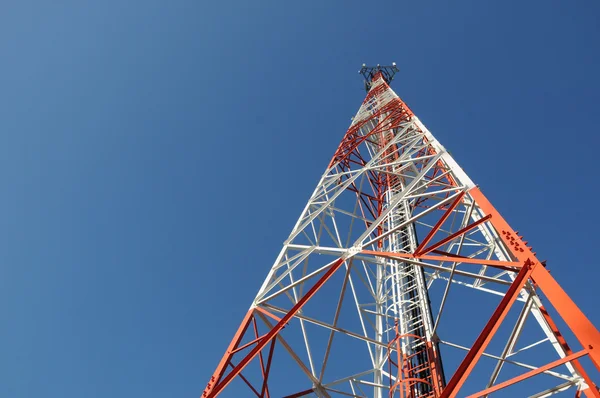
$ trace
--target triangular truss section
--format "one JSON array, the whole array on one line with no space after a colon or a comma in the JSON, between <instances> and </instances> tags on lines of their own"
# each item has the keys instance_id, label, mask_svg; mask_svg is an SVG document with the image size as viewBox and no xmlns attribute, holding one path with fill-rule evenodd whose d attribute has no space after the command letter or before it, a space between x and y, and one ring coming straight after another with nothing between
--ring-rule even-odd
<instances>
[{"instance_id":1,"label":"triangular truss section","mask_svg":"<svg viewBox=\"0 0 600 398\"><path fill-rule=\"evenodd\" d=\"M489 396L500 390L511 396L547 397L570 390L569 396L600 397L600 393L587 372L597 372L600 365L600 334L549 273L526 242L509 225L444 148L389 86L389 76L376 69L370 73L369 92L258 292L247 313L201 397L228 396L226 387L231 386L233 396L284 397L424 397ZM542 301L567 325L575 339L569 345Z\"/></svg>"}]
</instances>

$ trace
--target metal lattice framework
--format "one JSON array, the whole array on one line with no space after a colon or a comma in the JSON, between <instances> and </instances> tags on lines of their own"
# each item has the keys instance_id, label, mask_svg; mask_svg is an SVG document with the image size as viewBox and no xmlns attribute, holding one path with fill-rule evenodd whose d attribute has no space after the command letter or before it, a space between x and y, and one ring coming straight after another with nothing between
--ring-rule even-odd
<instances>
[{"instance_id":1,"label":"metal lattice framework","mask_svg":"<svg viewBox=\"0 0 600 398\"><path fill-rule=\"evenodd\" d=\"M366 97L273 265L201 397L208 398L235 389L234 396L285 397L319 396L380 397L483 397L505 388L522 388L528 380L531 386L509 396L547 397L568 390L591 397L600 397L581 360L586 356L588 372L600 369L600 334L549 273L523 238L514 231L444 148L389 86L388 76L377 70L371 74ZM547 301L573 334L577 350L571 348L541 301Z\"/></svg>"}]
</instances>

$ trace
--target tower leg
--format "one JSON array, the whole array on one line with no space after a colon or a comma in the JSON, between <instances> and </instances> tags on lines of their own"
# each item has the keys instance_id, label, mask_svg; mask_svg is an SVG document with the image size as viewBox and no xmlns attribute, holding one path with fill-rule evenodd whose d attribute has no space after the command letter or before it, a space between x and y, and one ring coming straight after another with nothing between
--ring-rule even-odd
<instances>
[{"instance_id":1,"label":"tower leg","mask_svg":"<svg viewBox=\"0 0 600 398\"><path fill-rule=\"evenodd\" d=\"M203 393L202 397L208 397L220 380L226 369L233 355L233 351L237 348L241 340L253 319L253 311L251 308L246 314L223 357L217 367Z\"/></svg>"},{"instance_id":2,"label":"tower leg","mask_svg":"<svg viewBox=\"0 0 600 398\"><path fill-rule=\"evenodd\" d=\"M517 299L522 288L535 267L528 261L521 269L510 287L481 333L442 392L441 398L456 397L460 389L481 356L510 309L512 305Z\"/></svg>"},{"instance_id":3,"label":"tower leg","mask_svg":"<svg viewBox=\"0 0 600 398\"><path fill-rule=\"evenodd\" d=\"M239 343L243 334L248 327L254 311L250 310L239 329L227 352L219 365L215 374L220 377L213 376L214 380L211 377L211 382L217 383L213 385L209 384L202 397L212 398L217 396L248 364L269 342L275 338L291 319L321 287L341 266L345 262L345 258L340 258L332 263L330 267L295 305L290 310L272 329L263 336L256 340L254 347L225 377L221 379L225 367L229 361L233 352Z\"/></svg>"},{"instance_id":4,"label":"tower leg","mask_svg":"<svg viewBox=\"0 0 600 398\"><path fill-rule=\"evenodd\" d=\"M547 298L577 338L589 355L596 368L600 371L600 333L551 275L545 267L536 267L532 273L531 278L534 282L543 292ZM490 221L508 248L512 247L511 236L517 236L516 232L513 230L477 187L468 192L486 214L491 216ZM518 250L511 250L514 256L524 263L526 260L539 262L533 253L527 248Z\"/></svg>"}]
</instances>

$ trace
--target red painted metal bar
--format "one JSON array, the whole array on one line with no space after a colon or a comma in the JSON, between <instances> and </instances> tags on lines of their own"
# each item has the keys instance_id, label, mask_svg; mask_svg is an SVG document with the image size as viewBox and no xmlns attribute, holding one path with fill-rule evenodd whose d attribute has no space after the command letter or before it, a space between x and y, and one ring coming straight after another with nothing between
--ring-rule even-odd
<instances>
[{"instance_id":1,"label":"red painted metal bar","mask_svg":"<svg viewBox=\"0 0 600 398\"><path fill-rule=\"evenodd\" d=\"M457 257L425 255L416 256L412 254L376 251L368 250L362 250L361 253L393 259L397 259L402 260L402 259L423 260L445 262L450 262L465 263L481 265L485 265L504 270L508 269L513 271L522 267L522 263L503 261L495 260L477 259L461 257Z\"/></svg>"},{"instance_id":2,"label":"red painted metal bar","mask_svg":"<svg viewBox=\"0 0 600 398\"><path fill-rule=\"evenodd\" d=\"M257 344L240 362L228 375L213 388L212 392L208 394L207 398L211 398L215 397L231 382L233 378L237 376L258 353L276 336L291 319L321 287L340 267L346 259L340 258L332 264L329 269L290 310Z\"/></svg>"},{"instance_id":3,"label":"red painted metal bar","mask_svg":"<svg viewBox=\"0 0 600 398\"><path fill-rule=\"evenodd\" d=\"M254 308L256 309L254 310L258 311L271 318L278 322L282 319L278 317L270 312L259 306L258 306Z\"/></svg>"},{"instance_id":4,"label":"red painted metal bar","mask_svg":"<svg viewBox=\"0 0 600 398\"><path fill-rule=\"evenodd\" d=\"M288 395L282 398L297 398L305 396L310 394L314 392L314 390L313 389L309 389L290 395Z\"/></svg>"},{"instance_id":5,"label":"red painted metal bar","mask_svg":"<svg viewBox=\"0 0 600 398\"><path fill-rule=\"evenodd\" d=\"M466 192L461 192L457 198L452 203L423 240L419 245L414 252L417 256L429 242L437 232L442 225L447 220L454 210L462 200Z\"/></svg>"},{"instance_id":6,"label":"red painted metal bar","mask_svg":"<svg viewBox=\"0 0 600 398\"><path fill-rule=\"evenodd\" d=\"M437 250L432 250L431 253L439 254L439 255L452 257L457 258L470 258L465 256L452 253L436 249Z\"/></svg>"},{"instance_id":7,"label":"red painted metal bar","mask_svg":"<svg viewBox=\"0 0 600 398\"><path fill-rule=\"evenodd\" d=\"M427 349L429 353L430 361L430 367L432 376L432 380L436 396L440 396L442 389L443 391L444 382L442 374L442 366L439 355L435 346L433 343L428 341L427 344Z\"/></svg>"},{"instance_id":8,"label":"red painted metal bar","mask_svg":"<svg viewBox=\"0 0 600 398\"><path fill-rule=\"evenodd\" d=\"M265 336L261 336L257 338L256 338L249 342L237 348L230 353L233 354L234 354L245 349L246 348L254 344L258 341Z\"/></svg>"},{"instance_id":9,"label":"red painted metal bar","mask_svg":"<svg viewBox=\"0 0 600 398\"><path fill-rule=\"evenodd\" d=\"M330 167L337 163L341 162L347 159L350 154L371 136L380 132L384 124L386 129L390 118L394 116L401 116L401 110L390 108L388 103L388 106L382 108L375 114L370 117L366 120L361 122L361 126L368 121L385 113L389 113L384 119L380 120L376 126L367 134L363 136L356 134L360 127L356 129L356 125L351 127L347 132L330 163L328 167ZM396 123L399 123L399 119Z\"/></svg>"},{"instance_id":10,"label":"red painted metal bar","mask_svg":"<svg viewBox=\"0 0 600 398\"><path fill-rule=\"evenodd\" d=\"M234 351L237 347L248 327L250 323L253 318L253 312L251 308L246 314L236 333L231 341L229 346L212 376L204 391L202 396L206 397L210 394L214 387L220 380Z\"/></svg>"},{"instance_id":11,"label":"red painted metal bar","mask_svg":"<svg viewBox=\"0 0 600 398\"><path fill-rule=\"evenodd\" d=\"M533 377L546 371L553 368L574 360L588 354L586 350L582 350L574 354L572 354L543 366L520 375L486 389L469 396L467 398L477 398L482 397L505 388L529 378Z\"/></svg>"},{"instance_id":12,"label":"red painted metal bar","mask_svg":"<svg viewBox=\"0 0 600 398\"><path fill-rule=\"evenodd\" d=\"M566 354L569 355L573 354L572 350L566 341L563 334L559 331L557 326L547 311L544 306L539 306L540 312L548 324L553 333L556 337L558 342L563 348ZM586 397L591 398L600 398L600 393L597 389L587 373L578 360L571 361L571 363L576 370L579 375L583 378L586 383L590 388L585 390Z\"/></svg>"},{"instance_id":13,"label":"red painted metal bar","mask_svg":"<svg viewBox=\"0 0 600 398\"><path fill-rule=\"evenodd\" d=\"M264 386L264 382L266 379L267 372L265 370L264 360L262 351L260 351L258 355L259 357L259 361L261 372L263 379L263 388ZM255 335L257 339L260 337L258 332L258 328L256 320L256 316L253 319L253 327ZM264 387L262 391L261 390L260 398L264 398Z\"/></svg>"},{"instance_id":14,"label":"red painted metal bar","mask_svg":"<svg viewBox=\"0 0 600 398\"><path fill-rule=\"evenodd\" d=\"M589 356L596 368L600 371L600 333L551 275L545 267L536 267L531 277L534 282L543 292L549 301L569 327L583 347L588 350ZM515 257L521 261L528 259L534 259L538 261L533 252L522 241L520 245L518 236L476 186L468 192L484 213L489 215L493 214L491 221L499 236Z\"/></svg>"},{"instance_id":15,"label":"red painted metal bar","mask_svg":"<svg viewBox=\"0 0 600 398\"><path fill-rule=\"evenodd\" d=\"M577 306L557 282L544 267L537 267L531 276L532 279L543 292L548 300L567 324L585 349L589 350L589 357L600 372L600 333Z\"/></svg>"},{"instance_id":16,"label":"red painted metal bar","mask_svg":"<svg viewBox=\"0 0 600 398\"><path fill-rule=\"evenodd\" d=\"M256 395L256 396L260 398L260 394L259 393L252 385L249 381L244 375L240 373L239 376L244 382ZM230 361L228 365L234 368L235 368L235 364L234 366Z\"/></svg>"},{"instance_id":17,"label":"red painted metal bar","mask_svg":"<svg viewBox=\"0 0 600 398\"><path fill-rule=\"evenodd\" d=\"M456 397L460 389L468 377L502 322L508 313L512 305L517 299L522 288L531 274L536 265L528 261L521 269L498 306L480 334L446 386L442 392L440 398Z\"/></svg>"},{"instance_id":18,"label":"red painted metal bar","mask_svg":"<svg viewBox=\"0 0 600 398\"><path fill-rule=\"evenodd\" d=\"M265 397L265 391L267 394L267 398L269 398L268 388L267 387L268 379L270 371L273 355L276 339L273 339L271 342L270 348L267 361L267 364L264 377L263 378L263 384L261 392L261 398Z\"/></svg>"},{"instance_id":19,"label":"red painted metal bar","mask_svg":"<svg viewBox=\"0 0 600 398\"><path fill-rule=\"evenodd\" d=\"M426 248L421 250L421 251L415 254L419 255L426 254L442 246L447 243L471 230L486 221L491 218L491 214L486 216L467 226L452 234L438 242Z\"/></svg>"}]
</instances>

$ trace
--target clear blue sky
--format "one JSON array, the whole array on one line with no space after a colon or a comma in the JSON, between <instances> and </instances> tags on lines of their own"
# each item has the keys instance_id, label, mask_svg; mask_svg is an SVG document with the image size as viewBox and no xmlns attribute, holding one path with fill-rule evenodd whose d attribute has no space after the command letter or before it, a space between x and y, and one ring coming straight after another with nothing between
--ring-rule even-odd
<instances>
[{"instance_id":1,"label":"clear blue sky","mask_svg":"<svg viewBox=\"0 0 600 398\"><path fill-rule=\"evenodd\" d=\"M357 71L362 63L397 63L402 71L392 85L517 230L521 231L593 322L600 325L597 286L600 275L596 253L599 219L594 199L598 194L598 107L600 103L600 5L594 1L455 1L451 2L251 1L4 1L0 7L0 384L1 397L198 397L365 94Z\"/></svg>"}]
</instances>

